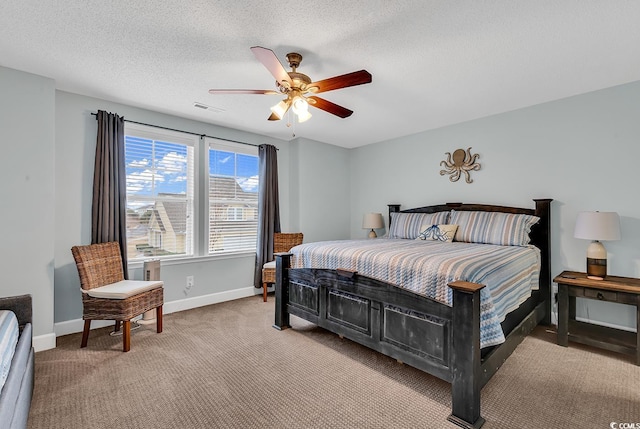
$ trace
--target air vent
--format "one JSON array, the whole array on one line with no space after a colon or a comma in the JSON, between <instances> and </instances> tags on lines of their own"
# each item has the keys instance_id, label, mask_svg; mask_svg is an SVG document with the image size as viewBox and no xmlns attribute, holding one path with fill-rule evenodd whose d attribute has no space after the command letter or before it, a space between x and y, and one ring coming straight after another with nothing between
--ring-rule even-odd
<instances>
[{"instance_id":1,"label":"air vent","mask_svg":"<svg viewBox=\"0 0 640 429\"><path fill-rule=\"evenodd\" d=\"M225 110L223 109L207 105L203 103L198 102L194 102L193 106L196 108L205 110L209 110L213 112L219 113L220 112L224 112Z\"/></svg>"}]
</instances>

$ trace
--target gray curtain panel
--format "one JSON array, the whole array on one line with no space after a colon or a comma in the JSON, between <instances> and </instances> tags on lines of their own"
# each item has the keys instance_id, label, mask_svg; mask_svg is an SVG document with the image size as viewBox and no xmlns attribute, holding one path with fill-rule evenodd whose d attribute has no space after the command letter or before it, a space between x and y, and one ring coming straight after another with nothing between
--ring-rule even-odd
<instances>
[{"instance_id":1,"label":"gray curtain panel","mask_svg":"<svg viewBox=\"0 0 640 429\"><path fill-rule=\"evenodd\" d=\"M259 182L257 244L255 269L254 278L254 287L258 288L262 287L261 276L262 265L267 262L273 260L273 234L276 232L281 232L280 225L278 179L277 158L277 149L272 145L263 144L259 146Z\"/></svg>"},{"instance_id":2,"label":"gray curtain panel","mask_svg":"<svg viewBox=\"0 0 640 429\"><path fill-rule=\"evenodd\" d=\"M97 114L97 120L98 124L94 174L92 212L92 244L115 241L119 243L123 262L124 278L128 279L126 243L126 182L124 140L124 118L117 115L100 110Z\"/></svg>"}]
</instances>

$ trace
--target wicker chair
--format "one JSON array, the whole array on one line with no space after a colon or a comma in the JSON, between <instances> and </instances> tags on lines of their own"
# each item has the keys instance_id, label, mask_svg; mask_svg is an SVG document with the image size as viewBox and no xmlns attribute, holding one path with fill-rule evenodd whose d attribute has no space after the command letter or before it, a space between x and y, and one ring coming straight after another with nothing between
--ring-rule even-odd
<instances>
[{"instance_id":1,"label":"wicker chair","mask_svg":"<svg viewBox=\"0 0 640 429\"><path fill-rule=\"evenodd\" d=\"M292 248L303 243L303 233L274 233L274 246L273 253L287 252ZM262 271L263 301L267 303L267 289L269 284L275 284L275 261L271 261L264 264Z\"/></svg>"},{"instance_id":2,"label":"wicker chair","mask_svg":"<svg viewBox=\"0 0 640 429\"><path fill-rule=\"evenodd\" d=\"M156 309L157 332L162 333L163 281L144 281L124 280L120 248L118 242L111 242L81 246L75 246L71 249L79 274L82 293L84 327L81 348L87 346L91 320L115 320L115 331L119 331L121 322L123 326L123 352L130 351L131 319L149 310Z\"/></svg>"}]
</instances>

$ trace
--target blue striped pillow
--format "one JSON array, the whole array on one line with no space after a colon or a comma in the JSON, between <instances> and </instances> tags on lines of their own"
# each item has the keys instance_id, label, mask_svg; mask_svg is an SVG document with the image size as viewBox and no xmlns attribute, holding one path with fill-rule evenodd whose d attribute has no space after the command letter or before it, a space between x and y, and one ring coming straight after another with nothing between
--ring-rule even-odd
<instances>
[{"instance_id":1,"label":"blue striped pillow","mask_svg":"<svg viewBox=\"0 0 640 429\"><path fill-rule=\"evenodd\" d=\"M388 238L415 239L418 237L421 232L421 227L428 224L431 225L444 224L448 223L449 213L450 212L444 211L443 212L431 213L391 213L391 222Z\"/></svg>"},{"instance_id":2,"label":"blue striped pillow","mask_svg":"<svg viewBox=\"0 0 640 429\"><path fill-rule=\"evenodd\" d=\"M459 211L451 210L451 216L450 223L459 225L454 240L462 242L480 243L513 246L525 246L529 244L530 240L529 234L532 226L538 222L540 218L532 215L497 212L469 211Z\"/></svg>"},{"instance_id":3,"label":"blue striped pillow","mask_svg":"<svg viewBox=\"0 0 640 429\"><path fill-rule=\"evenodd\" d=\"M16 346L18 341L19 333L18 321L14 313L8 310L0 310L0 390L5 382L11 366L12 359L14 355Z\"/></svg>"}]
</instances>

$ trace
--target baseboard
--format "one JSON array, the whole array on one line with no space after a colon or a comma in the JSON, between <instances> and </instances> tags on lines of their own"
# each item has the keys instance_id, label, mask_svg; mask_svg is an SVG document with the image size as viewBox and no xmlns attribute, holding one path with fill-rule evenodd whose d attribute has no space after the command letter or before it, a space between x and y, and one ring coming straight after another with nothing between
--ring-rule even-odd
<instances>
[{"instance_id":1,"label":"baseboard","mask_svg":"<svg viewBox=\"0 0 640 429\"><path fill-rule=\"evenodd\" d=\"M32 343L33 347L36 352L52 349L56 347L56 336L53 332L48 334L40 335L32 337Z\"/></svg>"},{"instance_id":2,"label":"baseboard","mask_svg":"<svg viewBox=\"0 0 640 429\"><path fill-rule=\"evenodd\" d=\"M84 326L84 322L81 318L57 323L54 324L54 332L56 337L62 336L79 332L82 332ZM91 329L97 329L105 327L114 325L114 321L102 320L97 320L91 322Z\"/></svg>"},{"instance_id":3,"label":"baseboard","mask_svg":"<svg viewBox=\"0 0 640 429\"><path fill-rule=\"evenodd\" d=\"M586 318L580 317L576 317L577 321L608 327L620 330L631 332L638 332L634 328L627 326L620 325L604 322L597 320L593 320ZM556 312L551 312L551 320L552 324L557 326L558 320Z\"/></svg>"},{"instance_id":4,"label":"baseboard","mask_svg":"<svg viewBox=\"0 0 640 429\"><path fill-rule=\"evenodd\" d=\"M214 304L257 295L256 294L256 289L252 287L245 288L192 297L174 301L165 302L163 306L163 314L168 314ZM55 334L48 334L40 337L50 337L54 340L42 338L42 346L46 348L39 349L35 348L36 337L34 337L34 347L37 351L55 348L55 337L82 332L85 322L81 319L75 319L54 324L54 330ZM114 321L102 320L97 320L91 322L91 329L97 329L113 325Z\"/></svg>"},{"instance_id":5,"label":"baseboard","mask_svg":"<svg viewBox=\"0 0 640 429\"><path fill-rule=\"evenodd\" d=\"M163 314L168 314L214 304L252 296L256 295L256 289L252 287L238 289L211 294L182 299L176 301L166 302L163 307Z\"/></svg>"},{"instance_id":6,"label":"baseboard","mask_svg":"<svg viewBox=\"0 0 640 429\"><path fill-rule=\"evenodd\" d=\"M614 324L606 322L599 321L581 317L576 317L577 322L578 321L583 322L591 324L603 326L620 330L631 332L636 332L636 329L632 328L632 327Z\"/></svg>"}]
</instances>

